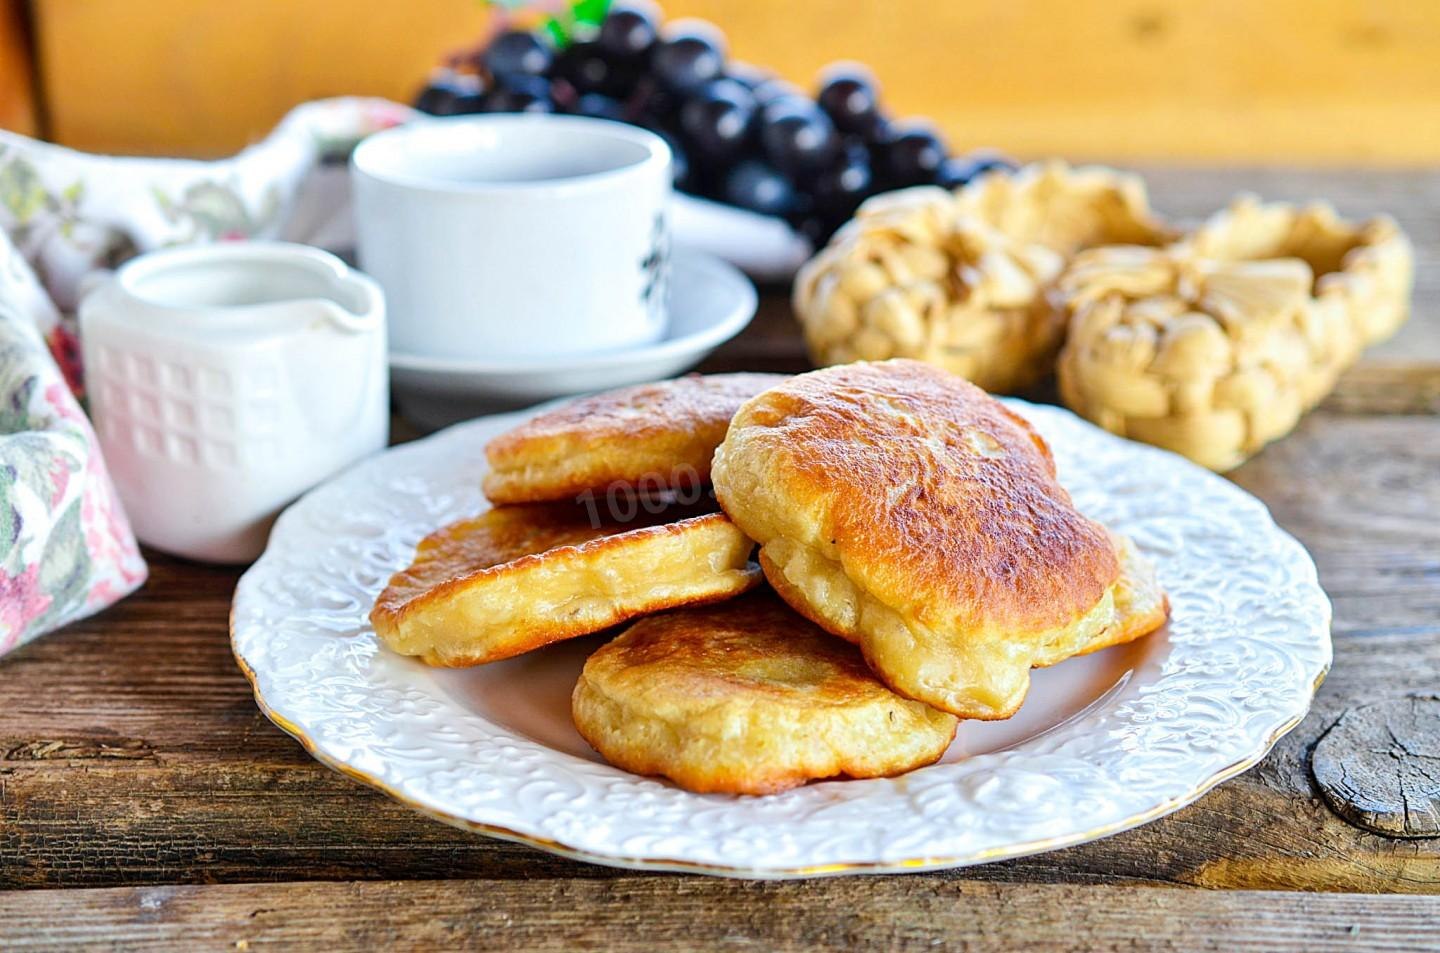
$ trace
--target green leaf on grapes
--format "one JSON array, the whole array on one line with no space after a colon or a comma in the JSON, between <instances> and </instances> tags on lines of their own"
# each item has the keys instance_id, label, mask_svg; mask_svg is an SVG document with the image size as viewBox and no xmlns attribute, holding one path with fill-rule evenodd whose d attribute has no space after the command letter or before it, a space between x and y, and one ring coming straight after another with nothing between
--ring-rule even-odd
<instances>
[{"instance_id":1,"label":"green leaf on grapes","mask_svg":"<svg viewBox=\"0 0 1440 953\"><path fill-rule=\"evenodd\" d=\"M577 22L591 24L598 24L602 22L608 10L611 0L576 0L573 6L573 17Z\"/></svg>"},{"instance_id":2,"label":"green leaf on grapes","mask_svg":"<svg viewBox=\"0 0 1440 953\"><path fill-rule=\"evenodd\" d=\"M571 38L565 25L556 17L550 17L543 23L542 28L549 37L557 49L563 49L570 44Z\"/></svg>"}]
</instances>

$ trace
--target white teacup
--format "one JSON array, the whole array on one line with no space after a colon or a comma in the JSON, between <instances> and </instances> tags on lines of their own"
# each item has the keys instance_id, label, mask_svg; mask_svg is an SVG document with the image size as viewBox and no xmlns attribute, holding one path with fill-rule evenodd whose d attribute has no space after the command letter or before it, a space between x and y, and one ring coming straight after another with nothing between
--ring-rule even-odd
<instances>
[{"instance_id":1,"label":"white teacup","mask_svg":"<svg viewBox=\"0 0 1440 953\"><path fill-rule=\"evenodd\" d=\"M670 150L657 135L624 124L581 117L545 115L488 115L422 120L373 135L360 144L351 157L360 266L381 284L387 297L392 352L416 356L487 359L580 354L652 344L663 336L670 246L666 210L671 191Z\"/></svg>"}]
</instances>

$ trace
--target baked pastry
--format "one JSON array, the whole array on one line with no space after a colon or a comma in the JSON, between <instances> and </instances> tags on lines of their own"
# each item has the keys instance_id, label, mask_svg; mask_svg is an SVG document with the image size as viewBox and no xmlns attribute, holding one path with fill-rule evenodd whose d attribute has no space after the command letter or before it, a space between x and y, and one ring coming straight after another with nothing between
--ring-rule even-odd
<instances>
[{"instance_id":1,"label":"baked pastry","mask_svg":"<svg viewBox=\"0 0 1440 953\"><path fill-rule=\"evenodd\" d=\"M759 584L762 576L750 557L754 544L712 506L639 507L635 520L597 523L585 507L567 503L500 507L443 528L420 542L413 564L392 577L369 617L381 641L394 651L439 666L469 666L508 658L556 641L592 633L643 614L679 606L730 598Z\"/></svg>"},{"instance_id":2,"label":"baked pastry","mask_svg":"<svg viewBox=\"0 0 1440 953\"><path fill-rule=\"evenodd\" d=\"M934 363L994 392L1023 390L1049 374L1065 329L1042 295L1059 274L1067 258L1083 248L1116 243L1151 245L1167 241L1173 232L1150 211L1142 179L1099 167L1073 168L1057 161L1029 166L1013 174L1002 171L989 172L953 194L937 187L920 187L880 195L865 202L855 216L797 275L792 300L813 359L820 365L906 356Z\"/></svg>"},{"instance_id":3,"label":"baked pastry","mask_svg":"<svg viewBox=\"0 0 1440 953\"><path fill-rule=\"evenodd\" d=\"M1246 194L1209 219L1186 241L1196 258L1235 262L1293 258L1304 262L1315 276L1314 297L1322 302L1335 302L1347 313L1361 347L1372 345L1394 334L1408 317L1414 280L1414 252L1410 242L1393 218L1382 215L1362 222L1346 221L1326 202L1298 205L1282 202L1266 203Z\"/></svg>"},{"instance_id":4,"label":"baked pastry","mask_svg":"<svg viewBox=\"0 0 1440 953\"><path fill-rule=\"evenodd\" d=\"M1021 244L1042 246L1067 259L1083 249L1107 244L1156 245L1172 238L1176 231L1151 209L1144 180L1140 176L1101 166L1072 167L1059 159L1033 163L1014 172L999 170L985 174L955 192L958 213L963 222L977 222Z\"/></svg>"},{"instance_id":5,"label":"baked pastry","mask_svg":"<svg viewBox=\"0 0 1440 953\"><path fill-rule=\"evenodd\" d=\"M637 488L643 491L686 490L708 484L711 457L736 409L748 398L783 379L779 374L737 373L702 376L693 374L673 380L621 389L581 398L536 417L491 441L485 450L490 468L482 485L487 498L498 504L574 499L588 491L603 494L613 487Z\"/></svg>"},{"instance_id":6,"label":"baked pastry","mask_svg":"<svg viewBox=\"0 0 1440 953\"><path fill-rule=\"evenodd\" d=\"M1166 608L1151 571L1130 546L1117 547L1105 528L1078 513L1058 480L1049 448L1028 423L978 388L927 363L897 360L839 366L796 376L748 401L737 414L713 464L714 489L723 508L746 534L760 543L760 564L777 592L802 614L833 634L857 643L881 680L898 693L965 718L998 719L1012 715L1026 695L1030 668L1143 635L1163 623Z\"/></svg>"},{"instance_id":7,"label":"baked pastry","mask_svg":"<svg viewBox=\"0 0 1440 953\"><path fill-rule=\"evenodd\" d=\"M1294 428L1302 414L1321 400L1366 345L1392 333L1407 316L1414 261L1408 242L1392 220L1382 218L1358 225L1343 222L1329 206L1265 205L1244 197L1184 241L1166 249L1100 248L1076 256L1050 296L1057 318L1071 327L1058 366L1061 396L1067 406L1112 432L1170 449L1213 469L1226 471Z\"/></svg>"},{"instance_id":8,"label":"baked pastry","mask_svg":"<svg viewBox=\"0 0 1440 953\"><path fill-rule=\"evenodd\" d=\"M641 620L590 656L572 696L572 713L579 733L612 764L635 773L666 776L690 791L764 795L817 779L839 776L863 778L895 775L936 761L952 742L958 719L889 691L870 671L858 651L820 631L769 593L760 592L714 607L681 610Z\"/></svg>"}]
</instances>

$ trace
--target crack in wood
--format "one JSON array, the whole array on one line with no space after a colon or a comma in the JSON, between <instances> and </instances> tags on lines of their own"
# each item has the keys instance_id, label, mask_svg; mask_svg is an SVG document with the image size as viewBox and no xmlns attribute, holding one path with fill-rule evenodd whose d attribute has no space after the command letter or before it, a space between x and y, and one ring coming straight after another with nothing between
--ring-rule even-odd
<instances>
[{"instance_id":1,"label":"crack in wood","mask_svg":"<svg viewBox=\"0 0 1440 953\"><path fill-rule=\"evenodd\" d=\"M1347 710L1326 730L1311 753L1313 775L1327 803L1338 815L1358 827L1388 837L1421 839L1440 837L1440 779L1432 769L1431 762L1440 762L1440 695L1415 695Z\"/></svg>"},{"instance_id":2,"label":"crack in wood","mask_svg":"<svg viewBox=\"0 0 1440 953\"><path fill-rule=\"evenodd\" d=\"M4 753L0 760L13 762L104 759L111 760L156 760L156 755L150 745L139 739L106 740L86 739L39 739L18 742L12 741L0 748Z\"/></svg>"}]
</instances>

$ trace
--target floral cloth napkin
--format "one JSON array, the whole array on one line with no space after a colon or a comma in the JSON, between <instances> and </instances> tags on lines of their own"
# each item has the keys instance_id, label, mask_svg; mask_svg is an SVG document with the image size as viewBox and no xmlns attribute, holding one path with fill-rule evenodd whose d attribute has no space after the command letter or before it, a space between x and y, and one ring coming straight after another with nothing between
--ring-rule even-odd
<instances>
[{"instance_id":1,"label":"floral cloth napkin","mask_svg":"<svg viewBox=\"0 0 1440 953\"><path fill-rule=\"evenodd\" d=\"M410 109L380 100L345 98L308 103L292 111L267 139L231 158L215 161L113 157L84 154L0 130L0 655L45 632L103 608L142 585L147 572L104 465L91 426L80 408L81 372L71 316L88 273L115 266L137 253L171 245L245 238L308 238L305 232L325 229L330 192L306 205L301 185L326 156L342 154L364 134L409 119Z\"/></svg>"},{"instance_id":2,"label":"floral cloth napkin","mask_svg":"<svg viewBox=\"0 0 1440 953\"><path fill-rule=\"evenodd\" d=\"M40 327L58 327L58 314L8 237L0 232L0 655L37 634L98 610L140 586L147 572L115 495L89 423L42 341Z\"/></svg>"}]
</instances>

